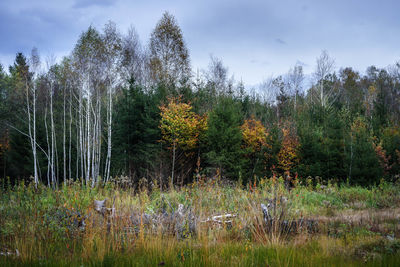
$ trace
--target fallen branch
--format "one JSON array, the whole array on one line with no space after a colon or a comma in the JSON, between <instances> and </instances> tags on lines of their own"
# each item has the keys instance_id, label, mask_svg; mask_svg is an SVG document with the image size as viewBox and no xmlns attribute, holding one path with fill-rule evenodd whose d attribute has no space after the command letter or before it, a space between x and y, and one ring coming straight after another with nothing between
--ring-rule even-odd
<instances>
[{"instance_id":1,"label":"fallen branch","mask_svg":"<svg viewBox=\"0 0 400 267\"><path fill-rule=\"evenodd\" d=\"M19 251L17 250L19 249L15 249L15 253L11 252L7 250L5 252L1 252L0 250L0 256L12 256L16 255L14 256L19 257L20 255Z\"/></svg>"},{"instance_id":2,"label":"fallen branch","mask_svg":"<svg viewBox=\"0 0 400 267\"><path fill-rule=\"evenodd\" d=\"M237 216L236 214L226 214L222 215L218 215L207 218L206 220L200 221L201 223L212 222L223 224L231 223L234 221L230 220L222 220L225 219L231 219Z\"/></svg>"}]
</instances>

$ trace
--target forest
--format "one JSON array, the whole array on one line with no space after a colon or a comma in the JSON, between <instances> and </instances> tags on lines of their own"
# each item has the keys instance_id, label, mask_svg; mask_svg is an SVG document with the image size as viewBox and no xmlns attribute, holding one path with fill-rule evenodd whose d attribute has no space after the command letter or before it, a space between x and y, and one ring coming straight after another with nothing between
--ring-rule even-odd
<instances>
[{"instance_id":1,"label":"forest","mask_svg":"<svg viewBox=\"0 0 400 267\"><path fill-rule=\"evenodd\" d=\"M73 255L82 255L82 261L94 266L122 265L162 265L201 266L235 264L234 254L242 255L236 264L267 266L314 265L356 265L364 261L378 266L384 262L390 265L397 261L389 255L400 252L398 215L400 172L400 61L385 68L369 67L361 72L349 66L336 66L334 58L324 49L316 56L313 74L305 74L301 64L295 64L284 74L267 78L257 86L249 87L229 73L221 58L211 55L207 69L191 69L190 52L176 18L166 11L158 22L145 46L133 26L123 35L115 23L109 22L100 30L91 26L79 36L70 54L58 60L53 56L42 58L37 47L29 55L17 52L13 65L8 67L0 65L0 181L2 196L0 200L0 252L22 257L25 264L41 264L40 259L54 257L47 265L57 265L62 257L68 263L84 264ZM299 219L311 218L321 226L317 241L292 236L292 225L301 226ZM86 223L85 233L76 219L89 218L95 208L104 222L102 226ZM159 229L159 224L166 225L162 216L179 215L187 223L184 235L177 221L167 223L173 228ZM272 217L258 206L268 198L276 214ZM194 244L168 239L163 235L171 232L181 240L193 235ZM139 258L129 259L118 258L116 252L136 251ZM120 214L132 214L133 210L139 214L139 222ZM106 205L99 208L92 201L107 198ZM20 261L5 257L3 263L12 266ZM350 221L338 215L347 212L355 216ZM72 218L77 227L72 230L66 221ZM163 252L160 240L172 249ZM46 246L46 235L56 245ZM197 222L196 231L190 229L192 220ZM340 251L347 251L346 258L341 258ZM127 233L127 225L132 225L133 231ZM223 262L216 255L221 252ZM141 258L147 253L153 256Z\"/></svg>"},{"instance_id":2,"label":"forest","mask_svg":"<svg viewBox=\"0 0 400 267\"><path fill-rule=\"evenodd\" d=\"M242 83L229 76L228 69L219 58L211 56L208 69L195 72L190 69L190 57L180 29L173 16L166 12L152 33L148 47L142 45L133 27L126 35L120 34L114 23L110 22L100 31L91 27L81 34L71 54L57 63L50 56L42 63L38 50L34 48L29 56L17 53L14 64L7 70L0 68L1 178L10 177L11 181L33 178L34 182L56 187L70 179L81 179L86 183L105 182L122 175L128 177L133 185L142 178L159 180L160 184L166 184L171 177L176 184L185 184L193 180L194 174L212 176L218 171L227 179L245 181L270 176L274 172L289 177L331 179L352 184L370 185L379 182L381 178L391 181L398 178L400 167L400 63L382 69L370 66L363 75L350 67L344 67L335 72L335 63L326 50L317 58L311 86L306 88L306 78L300 65L294 65L287 74L265 80L259 88L246 89Z\"/></svg>"}]
</instances>

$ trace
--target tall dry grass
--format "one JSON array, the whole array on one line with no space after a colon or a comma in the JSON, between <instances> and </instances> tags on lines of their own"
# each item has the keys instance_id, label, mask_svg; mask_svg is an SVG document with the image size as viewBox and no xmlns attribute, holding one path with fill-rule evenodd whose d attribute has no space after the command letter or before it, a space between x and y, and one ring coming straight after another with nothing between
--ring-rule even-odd
<instances>
[{"instance_id":1,"label":"tall dry grass","mask_svg":"<svg viewBox=\"0 0 400 267\"><path fill-rule=\"evenodd\" d=\"M167 191L161 191L156 183L142 183L139 191L109 183L95 188L83 187L80 182L72 182L58 190L52 190L42 186L38 188L23 183L2 193L0 200L0 251L18 252L18 256L0 256L1 265L26 264L42 264L103 265L112 264L145 266L163 264L173 266L180 265L187 266L268 265L272 266L333 265L341 264L356 265L365 261L369 264L388 263L396 262L400 246L398 241L399 231L395 230L397 217L389 216L379 222L385 231L373 231L370 226L376 219L376 209L370 208L371 216L363 215L364 221L352 225L346 222L346 216L339 216L343 212L350 214L355 213L349 193L358 201L364 199L372 201L370 191L381 190L382 197L374 199L378 203L388 201L386 195L393 195L394 189L385 185L367 190L329 185L325 187L298 185L289 192L281 179L260 179L244 187L238 184L227 185L219 180L201 180L181 188L170 187ZM286 232L279 228L282 222L291 222L303 218L321 218L320 232L309 233L303 229L293 232ZM260 204L271 200L275 201L272 215L277 219L270 229L266 226ZM106 207L115 211L102 215L95 211L94 200L107 199ZM213 216L230 213L236 215L226 223L207 220ZM195 231L189 228L189 213L196 218ZM184 217L176 216L180 203L186 212ZM392 205L398 208L398 199L392 197ZM84 230L80 223L83 217L85 223ZM167 214L171 217L166 219L161 214ZM280 203L284 198L286 203Z\"/></svg>"}]
</instances>

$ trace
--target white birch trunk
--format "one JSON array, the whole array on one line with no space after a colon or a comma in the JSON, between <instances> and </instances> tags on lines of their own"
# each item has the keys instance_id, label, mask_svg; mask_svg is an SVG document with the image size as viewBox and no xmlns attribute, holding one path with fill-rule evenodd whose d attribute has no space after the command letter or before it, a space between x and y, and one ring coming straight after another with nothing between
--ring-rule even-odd
<instances>
[{"instance_id":1,"label":"white birch trunk","mask_svg":"<svg viewBox=\"0 0 400 267\"><path fill-rule=\"evenodd\" d=\"M81 88L79 92L79 105L78 109L79 125L79 157L76 158L80 159L80 177L82 180L82 184L85 179L86 181L84 174L85 174L84 167L85 163L84 158L85 153L84 152L84 145L83 147L84 142L83 123L83 102L82 104L83 98L83 88Z\"/></svg>"},{"instance_id":2,"label":"white birch trunk","mask_svg":"<svg viewBox=\"0 0 400 267\"><path fill-rule=\"evenodd\" d=\"M64 187L66 184L66 180L67 176L66 171L66 97L65 95L66 89L64 85L63 90L63 177Z\"/></svg>"},{"instance_id":3,"label":"white birch trunk","mask_svg":"<svg viewBox=\"0 0 400 267\"><path fill-rule=\"evenodd\" d=\"M70 92L69 90L70 95L69 102L69 149L68 164L69 168L68 174L68 178L70 179L72 178L71 169L71 158L72 140L72 88L70 85ZM77 176L76 178L78 178Z\"/></svg>"},{"instance_id":4,"label":"white birch trunk","mask_svg":"<svg viewBox=\"0 0 400 267\"><path fill-rule=\"evenodd\" d=\"M173 154L172 169L172 176L171 174L172 186L174 183L174 173L175 165L176 149L176 142L174 139L173 146Z\"/></svg>"},{"instance_id":5,"label":"white birch trunk","mask_svg":"<svg viewBox=\"0 0 400 267\"><path fill-rule=\"evenodd\" d=\"M50 147L48 131L47 120L47 108L45 108L45 113L44 120L46 133L47 149L48 147L47 155L48 153L47 162L48 162L47 167L47 177L48 187L52 186L51 185L50 180L50 171L51 166L50 155Z\"/></svg>"},{"instance_id":6,"label":"white birch trunk","mask_svg":"<svg viewBox=\"0 0 400 267\"><path fill-rule=\"evenodd\" d=\"M51 157L50 155L51 161L51 180L53 188L57 187L56 186L56 182L55 165L55 129L54 125L53 106L53 84L54 83L50 82L50 109L51 137Z\"/></svg>"},{"instance_id":7,"label":"white birch trunk","mask_svg":"<svg viewBox=\"0 0 400 267\"><path fill-rule=\"evenodd\" d=\"M38 183L38 181L37 162L36 151L36 129L35 131L36 125L36 111L35 113L36 107L36 103L35 99L36 97L34 92L33 95L33 122L34 120L33 126L33 130L32 129L31 114L30 99L29 95L30 87L28 83L28 79L29 78L25 77L26 95L27 112L28 118L28 130L31 147L33 156L34 166L34 182L36 187ZM35 88L31 91L35 92Z\"/></svg>"},{"instance_id":8,"label":"white birch trunk","mask_svg":"<svg viewBox=\"0 0 400 267\"><path fill-rule=\"evenodd\" d=\"M36 141L36 88L34 85L33 90L33 149L34 167L34 180L36 185L37 185L39 181L38 178L37 156Z\"/></svg>"},{"instance_id":9,"label":"white birch trunk","mask_svg":"<svg viewBox=\"0 0 400 267\"><path fill-rule=\"evenodd\" d=\"M110 175L110 170L111 156L112 142L111 144L112 138L111 140L112 130L112 87L110 84L109 88L109 92L108 119L108 139L107 154L106 163L105 176L105 180L106 182L109 181Z\"/></svg>"}]
</instances>

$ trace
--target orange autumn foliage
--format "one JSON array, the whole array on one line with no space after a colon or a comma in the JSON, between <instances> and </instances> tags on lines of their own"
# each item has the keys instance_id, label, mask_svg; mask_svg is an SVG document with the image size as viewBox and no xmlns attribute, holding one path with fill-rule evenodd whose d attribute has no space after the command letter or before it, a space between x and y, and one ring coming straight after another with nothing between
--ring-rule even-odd
<instances>
[{"instance_id":1,"label":"orange autumn foliage","mask_svg":"<svg viewBox=\"0 0 400 267\"><path fill-rule=\"evenodd\" d=\"M298 150L300 145L299 142L298 137L292 124L287 123L282 129L282 135L283 133L281 148L278 154L278 164L279 168L285 171L289 171L298 164L299 160Z\"/></svg>"},{"instance_id":2,"label":"orange autumn foliage","mask_svg":"<svg viewBox=\"0 0 400 267\"><path fill-rule=\"evenodd\" d=\"M388 153L383 148L382 143L377 143L379 144L372 143L373 147L378 158L380 164L384 172L384 174L388 174L388 173L391 169L394 166L390 165L391 156L386 154Z\"/></svg>"}]
</instances>

